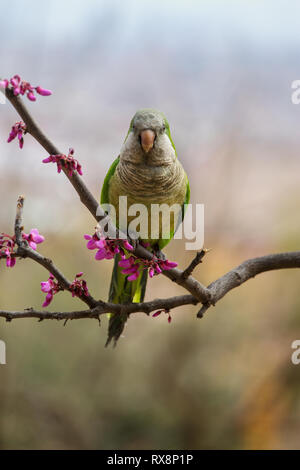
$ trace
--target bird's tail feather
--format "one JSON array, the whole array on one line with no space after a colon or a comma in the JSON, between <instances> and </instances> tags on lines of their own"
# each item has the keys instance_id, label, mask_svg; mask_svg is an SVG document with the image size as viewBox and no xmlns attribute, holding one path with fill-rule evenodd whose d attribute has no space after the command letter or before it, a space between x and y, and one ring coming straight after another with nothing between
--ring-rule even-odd
<instances>
[{"instance_id":1,"label":"bird's tail feather","mask_svg":"<svg viewBox=\"0 0 300 470\"><path fill-rule=\"evenodd\" d=\"M128 276L122 274L122 268L118 264L121 259L119 253L115 257L109 293L109 302L124 304L134 302L134 303L143 302L145 294L147 279L147 270L145 269L141 272L138 278L134 281L128 281ZM115 314L111 313L109 316L108 336L106 346L113 340L115 346L123 331L128 317L126 313Z\"/></svg>"}]
</instances>

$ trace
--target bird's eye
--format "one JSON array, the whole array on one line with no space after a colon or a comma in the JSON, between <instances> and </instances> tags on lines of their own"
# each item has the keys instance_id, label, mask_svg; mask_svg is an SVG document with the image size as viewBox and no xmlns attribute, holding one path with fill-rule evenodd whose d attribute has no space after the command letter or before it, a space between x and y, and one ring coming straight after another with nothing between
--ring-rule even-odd
<instances>
[{"instance_id":1,"label":"bird's eye","mask_svg":"<svg viewBox=\"0 0 300 470\"><path fill-rule=\"evenodd\" d=\"M164 124L162 127L163 132L165 132L166 128L166 126Z\"/></svg>"}]
</instances>

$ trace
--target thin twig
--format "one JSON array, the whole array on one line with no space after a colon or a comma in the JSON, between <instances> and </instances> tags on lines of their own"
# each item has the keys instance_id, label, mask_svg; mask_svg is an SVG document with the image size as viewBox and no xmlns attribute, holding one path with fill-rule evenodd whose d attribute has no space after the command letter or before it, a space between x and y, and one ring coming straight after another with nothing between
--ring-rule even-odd
<instances>
[{"instance_id":1,"label":"thin twig","mask_svg":"<svg viewBox=\"0 0 300 470\"><path fill-rule=\"evenodd\" d=\"M183 271L181 276L184 280L188 278L192 273L198 264L202 263L202 260L206 254L209 250L205 249L203 249L199 252L198 252L192 261L184 271Z\"/></svg>"}]
</instances>

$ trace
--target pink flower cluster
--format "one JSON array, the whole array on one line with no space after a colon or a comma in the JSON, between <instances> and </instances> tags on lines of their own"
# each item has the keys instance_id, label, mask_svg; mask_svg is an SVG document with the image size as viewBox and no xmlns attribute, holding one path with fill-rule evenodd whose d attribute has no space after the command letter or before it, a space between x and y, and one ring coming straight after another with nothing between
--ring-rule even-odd
<instances>
[{"instance_id":1,"label":"pink flower cluster","mask_svg":"<svg viewBox=\"0 0 300 470\"><path fill-rule=\"evenodd\" d=\"M169 310L163 309L161 310L159 310L152 315L152 317L156 317L160 315L162 313L166 313L168 316L168 323L171 323L172 318L171 317Z\"/></svg>"},{"instance_id":2,"label":"pink flower cluster","mask_svg":"<svg viewBox=\"0 0 300 470\"><path fill-rule=\"evenodd\" d=\"M12 267L14 266L16 262L16 258L11 256L15 254L14 253L15 242L14 237L10 237L9 235L3 233L1 234L0 235L0 259L2 258L6 258L6 266L8 267Z\"/></svg>"},{"instance_id":3,"label":"pink flower cluster","mask_svg":"<svg viewBox=\"0 0 300 470\"><path fill-rule=\"evenodd\" d=\"M124 249L125 250L130 251L134 250L132 246L127 240L121 239L108 239L103 236L96 233L92 236L85 234L84 237L88 241L87 248L91 250L97 249L95 257L96 260L110 259L114 258L115 254L120 254L123 260L126 256Z\"/></svg>"},{"instance_id":4,"label":"pink flower cluster","mask_svg":"<svg viewBox=\"0 0 300 470\"><path fill-rule=\"evenodd\" d=\"M126 275L131 274L128 278L129 281L133 281L137 279L139 275L139 269L142 265L142 269L146 269L149 268L149 275L151 279L155 274L160 274L164 270L168 270L172 269L177 266L177 263L166 260L162 260L153 255L152 260L138 259L132 256L129 257L129 258L119 261L119 266L123 268L122 273Z\"/></svg>"},{"instance_id":5,"label":"pink flower cluster","mask_svg":"<svg viewBox=\"0 0 300 470\"><path fill-rule=\"evenodd\" d=\"M57 170L59 174L61 172L63 167L67 168L69 176L72 177L74 171L77 171L80 175L84 174L82 172L82 168L78 161L73 157L74 151L73 147L69 149L69 153L67 156L63 154L53 155L51 155L43 160L42 163L47 163L52 162L57 164Z\"/></svg>"},{"instance_id":6,"label":"pink flower cluster","mask_svg":"<svg viewBox=\"0 0 300 470\"><path fill-rule=\"evenodd\" d=\"M77 297L88 296L89 294L86 281L82 279L83 280L79 280L79 279L83 274L83 272L79 272L81 273L76 274L75 279L72 283L70 287L70 290L72 294L72 297Z\"/></svg>"},{"instance_id":7,"label":"pink flower cluster","mask_svg":"<svg viewBox=\"0 0 300 470\"><path fill-rule=\"evenodd\" d=\"M64 290L55 279L55 277L50 273L48 280L44 282L41 282L41 291L47 294L44 302L42 306L46 307L50 304L53 299L54 295L60 291ZM74 281L70 285L69 289L72 294L72 297L77 297L88 296L89 294L86 281L78 279L83 275L83 272L79 272L81 273L76 274Z\"/></svg>"},{"instance_id":8,"label":"pink flower cluster","mask_svg":"<svg viewBox=\"0 0 300 470\"><path fill-rule=\"evenodd\" d=\"M176 267L177 267L177 263L167 260L162 260L155 257L154 257L152 261L148 262L150 264L149 275L151 279L155 274L159 274L164 270L170 270Z\"/></svg>"},{"instance_id":9,"label":"pink flower cluster","mask_svg":"<svg viewBox=\"0 0 300 470\"><path fill-rule=\"evenodd\" d=\"M177 266L177 262L172 262L168 260L162 260L153 255L152 260L139 259L132 255L126 258L126 251L133 251L133 247L127 240L121 239L108 239L100 234L95 233L93 236L88 235L84 235L84 239L88 240L87 248L91 250L98 249L94 259L98 260L107 259L112 259L116 254L120 254L121 258L118 265L123 268L121 272L125 275L128 275L128 281L133 281L138 278L141 269L149 269L149 275L152 279L153 275L159 274L164 270L170 270ZM143 246L147 247L144 243Z\"/></svg>"},{"instance_id":10,"label":"pink flower cluster","mask_svg":"<svg viewBox=\"0 0 300 470\"><path fill-rule=\"evenodd\" d=\"M9 143L17 137L18 137L20 150L21 148L22 150L24 142L23 135L25 135L26 131L26 126L24 122L20 121L15 123L10 132L7 142Z\"/></svg>"},{"instance_id":11,"label":"pink flower cluster","mask_svg":"<svg viewBox=\"0 0 300 470\"><path fill-rule=\"evenodd\" d=\"M6 267L14 267L16 263L15 252L15 247L16 243L15 236L10 236L6 234L2 233L0 236L0 258L6 258ZM22 232L22 238L27 241L29 245L33 250L37 250L37 244L44 242L44 236L40 235L37 229L32 229L29 234Z\"/></svg>"},{"instance_id":12,"label":"pink flower cluster","mask_svg":"<svg viewBox=\"0 0 300 470\"><path fill-rule=\"evenodd\" d=\"M118 262L119 266L123 268L121 272L125 275L128 275L128 280L131 281L135 281L139 276L141 263L133 256L128 257L130 258L123 259Z\"/></svg>"},{"instance_id":13,"label":"pink flower cluster","mask_svg":"<svg viewBox=\"0 0 300 470\"><path fill-rule=\"evenodd\" d=\"M30 233L28 234L27 234L23 232L22 235L23 239L27 241L30 247L34 250L38 249L37 248L37 244L43 243L45 239L39 232L38 229L31 229Z\"/></svg>"},{"instance_id":14,"label":"pink flower cluster","mask_svg":"<svg viewBox=\"0 0 300 470\"><path fill-rule=\"evenodd\" d=\"M0 80L0 87L4 88L8 88L12 89L15 96L22 95L26 94L27 98L31 101L36 101L35 92L43 96L48 96L52 94L52 92L39 86L34 87L28 82L20 79L22 78L18 75L16 75L9 80L8 79Z\"/></svg>"},{"instance_id":15,"label":"pink flower cluster","mask_svg":"<svg viewBox=\"0 0 300 470\"><path fill-rule=\"evenodd\" d=\"M58 282L54 280L54 276L50 273L48 280L45 282L41 282L41 291L47 294L44 302L41 307L46 307L50 304L53 299L53 296L64 289L60 287Z\"/></svg>"}]
</instances>

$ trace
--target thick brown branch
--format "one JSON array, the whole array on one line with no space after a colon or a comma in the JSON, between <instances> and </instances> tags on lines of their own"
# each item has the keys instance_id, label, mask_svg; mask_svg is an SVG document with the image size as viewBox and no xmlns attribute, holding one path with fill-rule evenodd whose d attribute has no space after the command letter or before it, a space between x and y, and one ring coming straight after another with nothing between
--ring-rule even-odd
<instances>
[{"instance_id":1,"label":"thick brown branch","mask_svg":"<svg viewBox=\"0 0 300 470\"><path fill-rule=\"evenodd\" d=\"M183 295L165 299L156 299L149 302L125 304L115 304L102 302L98 302L94 308L87 310L68 312L56 312L38 311L33 309L29 309L22 311L0 311L0 317L4 318L8 321L19 318L29 318L66 320L71 319L96 318L105 313L125 313L129 315L136 312L143 312L149 315L152 312L161 309L170 310L177 307L185 305L195 305L200 302L197 298L191 295ZM197 317L202 317L210 305L214 305L219 300L226 295L226 293L260 273L272 270L294 268L300 268L300 252L290 252L265 256L248 260L244 262L215 281L207 288L211 293L210 302L204 303Z\"/></svg>"},{"instance_id":2,"label":"thick brown branch","mask_svg":"<svg viewBox=\"0 0 300 470\"><path fill-rule=\"evenodd\" d=\"M186 305L194 305L198 303L198 300L194 297L190 295L184 295L165 299L156 299L148 302L124 304L118 304L99 302L94 308L87 310L67 312L56 312L40 311L30 308L23 311L10 311L0 310L0 317L4 318L8 321L20 318L36 318L41 320L48 319L64 320L73 319L94 318L98 319L100 315L107 313L125 313L129 315L136 312L143 312L148 315L152 312L161 309L170 310L179 306Z\"/></svg>"},{"instance_id":3,"label":"thick brown branch","mask_svg":"<svg viewBox=\"0 0 300 470\"><path fill-rule=\"evenodd\" d=\"M268 255L247 260L218 279L210 284L208 288L211 294L211 298L209 302L205 302L203 306L198 313L198 317L202 317L211 304L212 306L223 297L231 290L239 286L248 280L263 272L274 270L293 268L300 268L300 251L290 252Z\"/></svg>"}]
</instances>

